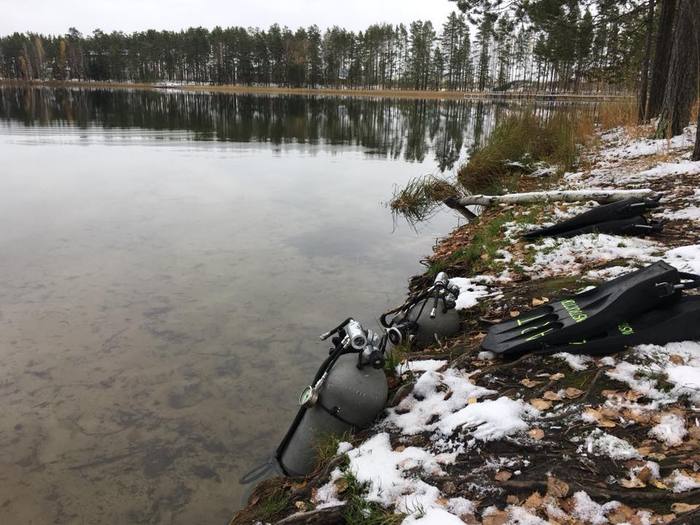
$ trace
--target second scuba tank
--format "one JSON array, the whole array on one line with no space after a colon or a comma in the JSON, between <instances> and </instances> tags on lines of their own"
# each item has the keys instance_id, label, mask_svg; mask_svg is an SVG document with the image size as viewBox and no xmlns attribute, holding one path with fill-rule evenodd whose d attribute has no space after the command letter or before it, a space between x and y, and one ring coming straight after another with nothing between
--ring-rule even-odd
<instances>
[{"instance_id":1,"label":"second scuba tank","mask_svg":"<svg viewBox=\"0 0 700 525\"><path fill-rule=\"evenodd\" d=\"M437 276L432 286L425 291L409 298L405 304L400 307L381 316L380 321L386 330L390 342L395 346L406 342L419 348L434 344L436 340L456 335L459 330L460 318L456 308L456 301L460 291L456 285L450 284L447 274L440 272ZM390 314L394 314L391 320L387 319Z\"/></svg>"},{"instance_id":2,"label":"second scuba tank","mask_svg":"<svg viewBox=\"0 0 700 525\"><path fill-rule=\"evenodd\" d=\"M358 321L348 319L338 327L324 335L322 339L338 334L333 339L334 347L330 349L330 354L317 373L312 384L303 391L299 400L301 408L277 450L275 457L283 472L290 476L302 476L310 473L316 465L316 448L319 441L333 435L337 436L370 426L386 404L388 392L387 380L383 370L386 336L380 338L375 332L364 330Z\"/></svg>"}]
</instances>

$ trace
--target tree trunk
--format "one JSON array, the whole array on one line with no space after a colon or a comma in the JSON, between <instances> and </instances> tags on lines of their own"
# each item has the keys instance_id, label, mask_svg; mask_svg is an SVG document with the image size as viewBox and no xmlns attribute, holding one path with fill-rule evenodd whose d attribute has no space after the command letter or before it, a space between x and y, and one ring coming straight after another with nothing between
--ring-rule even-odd
<instances>
[{"instance_id":1,"label":"tree trunk","mask_svg":"<svg viewBox=\"0 0 700 525\"><path fill-rule=\"evenodd\" d=\"M696 140L693 154L692 159L694 161L700 161L700 110L698 113L698 119L696 135Z\"/></svg>"},{"instance_id":2,"label":"tree trunk","mask_svg":"<svg viewBox=\"0 0 700 525\"><path fill-rule=\"evenodd\" d=\"M638 120L641 124L646 121L647 103L648 77L651 49L655 4L655 0L649 0L646 27L646 32L645 51L642 66L638 113Z\"/></svg>"},{"instance_id":3,"label":"tree trunk","mask_svg":"<svg viewBox=\"0 0 700 525\"><path fill-rule=\"evenodd\" d=\"M659 117L659 121L656 133L657 139L681 134L684 127L688 125L690 119L691 107L697 95L698 61L698 34L700 30L700 0L681 0L678 16L678 21L674 37L673 47L663 104Z\"/></svg>"},{"instance_id":4,"label":"tree trunk","mask_svg":"<svg viewBox=\"0 0 700 525\"><path fill-rule=\"evenodd\" d=\"M673 29L677 3L678 0L661 0L661 7L658 31L656 39L655 50L647 111L646 118L653 118L658 116L662 106L666 83L668 75L668 68L670 60L673 40Z\"/></svg>"}]
</instances>

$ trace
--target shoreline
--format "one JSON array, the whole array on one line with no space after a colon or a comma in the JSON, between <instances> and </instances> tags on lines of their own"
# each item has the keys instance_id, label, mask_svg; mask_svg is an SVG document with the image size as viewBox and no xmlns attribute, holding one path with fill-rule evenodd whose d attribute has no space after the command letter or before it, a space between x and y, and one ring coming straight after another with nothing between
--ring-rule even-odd
<instances>
[{"instance_id":1,"label":"shoreline","mask_svg":"<svg viewBox=\"0 0 700 525\"><path fill-rule=\"evenodd\" d=\"M538 93L451 91L386 89L304 88L261 86L227 85L195 85L191 84L175 85L160 83L142 83L90 81L36 81L38 80L26 81L6 79L0 79L0 86L103 89L165 90L184 91L200 93L220 93L229 94L323 96L369 98L458 100L462 99L477 100L534 100L589 101L634 100L634 94Z\"/></svg>"},{"instance_id":2,"label":"shoreline","mask_svg":"<svg viewBox=\"0 0 700 525\"><path fill-rule=\"evenodd\" d=\"M633 350L603 358L585 355L543 356L531 354L507 363L479 352L485 329L483 320L505 319L586 285L600 282L659 257L685 265L685 271L699 272L700 240L687 211L700 185L700 164L685 159L695 133L694 125L673 142L644 139L652 128L632 125L597 133L592 142L583 148L577 172L538 182L540 189L577 189L604 186L623 188L644 186L664 195L664 235L643 238L588 234L583 238L542 241L528 245L519 238L524 228L580 213L583 203L489 206L477 221L454 229L439 241L428 261L450 261L451 255L472 245L483 231L492 228L505 245L498 258L483 261L489 275L479 275L467 266L444 267L449 275L491 287L492 294L471 307L460 335L440 345L406 355L408 374L399 376L392 392L406 391L387 404L385 422L354 435L333 458L325 459L317 471L303 480L276 478L259 484L246 507L233 518L231 525L263 522L302 525L339 523L357 512L383 523L441 522L497 525L516 520L559 520L564 514L585 516L586 509L612 522L682 523L700 511L691 505L700 489L682 489L681 480L700 484L700 476L683 467L684 454L696 452L700 429L683 394L664 385L671 377L651 379L653 393L669 401L660 408L655 398L639 391L635 377L616 372L633 368L643 375L650 354ZM657 347L661 370L679 365L700 371L700 361L692 357L700 344L689 342ZM368 454L395 466L397 474L388 476L385 483L398 483L396 498L388 487L384 496L373 487L375 473L364 475L362 457ZM655 436L654 429L673 414L687 424L687 437L672 446ZM435 428L464 412L466 425L452 444ZM488 411L513 410L512 426L500 428L500 419L489 420ZM411 453L431 467L402 468ZM420 432L401 427L402 416L417 406L410 424ZM421 382L421 396L414 399L410 393L417 380ZM581 453L579 443L588 443L588 453ZM431 366L421 368L422 359L432 360ZM427 282L427 272L413 281ZM438 494L428 502L425 492ZM412 496L421 504L406 504ZM466 417L471 408L480 415ZM616 508L601 503L618 501ZM479 388L489 388L491 393L479 393ZM278 502L275 512L264 514ZM590 523L583 517L575 523Z\"/></svg>"}]
</instances>

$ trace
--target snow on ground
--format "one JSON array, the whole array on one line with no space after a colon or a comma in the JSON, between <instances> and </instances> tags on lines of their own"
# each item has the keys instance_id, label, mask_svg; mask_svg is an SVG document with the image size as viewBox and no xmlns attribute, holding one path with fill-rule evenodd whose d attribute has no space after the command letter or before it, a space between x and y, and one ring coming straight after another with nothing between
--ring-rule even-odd
<instances>
[{"instance_id":1,"label":"snow on ground","mask_svg":"<svg viewBox=\"0 0 700 525\"><path fill-rule=\"evenodd\" d=\"M695 139L696 126L690 126L685 128L683 134L669 139L653 139L645 138L628 141L624 145L609 147L602 151L602 157L606 160L635 159L641 157L665 153L675 150L691 148L693 147ZM618 140L625 140L624 133L609 134L607 139Z\"/></svg>"},{"instance_id":2,"label":"snow on ground","mask_svg":"<svg viewBox=\"0 0 700 525\"><path fill-rule=\"evenodd\" d=\"M676 469L671 475L664 480L666 482L673 487L673 492L677 493L684 492L698 488L700 488L700 482L697 477L693 477Z\"/></svg>"},{"instance_id":3,"label":"snow on ground","mask_svg":"<svg viewBox=\"0 0 700 525\"><path fill-rule=\"evenodd\" d=\"M477 442L498 439L525 431L530 427L527 420L536 418L540 411L522 401L503 397L496 399L481 400L485 396L493 395L494 391L473 384L465 372L451 368L443 372L430 370L443 362L434 361L418 379L411 394L389 411L386 419L379 424L379 428L398 429L403 436L431 431L436 448L444 447L448 438L456 450L449 453L440 453L416 447L392 447L388 432L380 432L355 448L349 448L347 443L340 443L339 453L346 453L349 459L348 471L361 483L368 483L367 500L394 507L396 511L408 514L404 524L462 523L458 516L471 513L473 509L472 502L463 498L454 498L445 504L438 488L423 480L422 475L433 476L442 473L441 466L454 462L458 453ZM332 474L329 482L318 490L315 501L319 507L339 504L337 485L345 474L337 468Z\"/></svg>"},{"instance_id":4,"label":"snow on ground","mask_svg":"<svg viewBox=\"0 0 700 525\"><path fill-rule=\"evenodd\" d=\"M441 368L447 364L447 360L424 359L426 360L401 361L395 368L396 375L400 377L400 376L409 371L416 372L435 371Z\"/></svg>"},{"instance_id":5,"label":"snow on ground","mask_svg":"<svg viewBox=\"0 0 700 525\"><path fill-rule=\"evenodd\" d=\"M687 434L684 420L676 414L664 414L661 418L660 422L651 429L649 433L650 437L656 438L658 440L665 443L668 447L676 446L682 443L683 439Z\"/></svg>"},{"instance_id":6,"label":"snow on ground","mask_svg":"<svg viewBox=\"0 0 700 525\"><path fill-rule=\"evenodd\" d=\"M674 211L669 211L658 214L658 216L669 220L691 220L700 221L700 207L694 206L690 206Z\"/></svg>"},{"instance_id":7,"label":"snow on ground","mask_svg":"<svg viewBox=\"0 0 700 525\"><path fill-rule=\"evenodd\" d=\"M684 246L667 251L664 256L664 260L678 269L678 270L695 274L700 274L700 244Z\"/></svg>"},{"instance_id":8,"label":"snow on ground","mask_svg":"<svg viewBox=\"0 0 700 525\"><path fill-rule=\"evenodd\" d=\"M670 343L664 346L650 345L641 345L636 347L629 353L612 369L606 372L608 376L628 385L631 389L642 394L652 401L648 408L653 409L676 402L682 395L687 395L692 402L700 403L700 342L693 342L687 341ZM662 389L662 381L669 385Z\"/></svg>"},{"instance_id":9,"label":"snow on ground","mask_svg":"<svg viewBox=\"0 0 700 525\"><path fill-rule=\"evenodd\" d=\"M481 284L478 284L472 279L457 277L450 279L450 284L456 285L460 290L456 303L456 310L464 310L472 307L476 305L479 299L490 295L494 292L489 290L487 287Z\"/></svg>"},{"instance_id":10,"label":"snow on ground","mask_svg":"<svg viewBox=\"0 0 700 525\"><path fill-rule=\"evenodd\" d=\"M535 252L533 264L523 267L535 278L540 278L564 275L580 274L586 266L599 265L613 260L624 259L641 263L650 263L656 260L664 251L664 246L655 241L640 238L591 233L582 235L567 239L546 238L537 243L528 246Z\"/></svg>"},{"instance_id":11,"label":"snow on ground","mask_svg":"<svg viewBox=\"0 0 700 525\"><path fill-rule=\"evenodd\" d=\"M589 356L581 354L574 354L563 352L554 354L554 358L555 357L565 360L570 367L575 371L580 371L588 369L588 365L594 360Z\"/></svg>"},{"instance_id":12,"label":"snow on ground","mask_svg":"<svg viewBox=\"0 0 700 525\"><path fill-rule=\"evenodd\" d=\"M442 373L428 371L418 379L411 395L402 400L395 408L390 409L385 423L401 430L403 435L412 435L421 432L438 430L441 434L448 435L460 424L471 422L491 423L488 427L484 424L477 429L476 439L483 439L515 431L522 428L520 419L506 421L495 413L488 414L488 410L497 408L511 408L511 414L518 412L502 402L492 401L477 402L481 398L497 392L473 384L462 371L449 369ZM447 400L445 392L451 392ZM487 406L483 413L481 406Z\"/></svg>"},{"instance_id":13,"label":"snow on ground","mask_svg":"<svg viewBox=\"0 0 700 525\"><path fill-rule=\"evenodd\" d=\"M603 431L599 429L595 429L586 439L585 443L579 447L579 452L590 454L596 456L607 456L614 460L620 460L637 459L641 457L635 448L626 441Z\"/></svg>"},{"instance_id":14,"label":"snow on ground","mask_svg":"<svg viewBox=\"0 0 700 525\"><path fill-rule=\"evenodd\" d=\"M397 511L411 514L421 508L427 509L435 506L440 493L439 489L425 482L415 475L416 470L428 475L436 475L442 473L441 465L454 462L456 454L441 454L435 455L421 448L415 447L404 447L400 449L392 449L388 433L383 432L375 435L357 447L345 453L349 459L348 471L360 482L367 484L368 491L365 497L367 501L380 503L385 506L395 506ZM344 475L340 469L335 469L328 484L320 488L316 498L318 503L327 505L337 499L337 483Z\"/></svg>"},{"instance_id":15,"label":"snow on ground","mask_svg":"<svg viewBox=\"0 0 700 525\"><path fill-rule=\"evenodd\" d=\"M585 491L578 491L574 495L575 506L573 510L573 515L577 518L586 523L590 523L593 525L601 525L609 522L606 517L606 513L618 507L620 503L613 501L601 505L592 500Z\"/></svg>"}]
</instances>

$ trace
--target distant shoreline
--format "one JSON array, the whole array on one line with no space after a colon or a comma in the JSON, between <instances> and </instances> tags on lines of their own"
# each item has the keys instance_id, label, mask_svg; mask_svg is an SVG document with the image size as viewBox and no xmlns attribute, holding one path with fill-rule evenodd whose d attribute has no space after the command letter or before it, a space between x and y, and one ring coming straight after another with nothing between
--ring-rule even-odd
<instances>
[{"instance_id":1,"label":"distant shoreline","mask_svg":"<svg viewBox=\"0 0 700 525\"><path fill-rule=\"evenodd\" d=\"M327 88L301 88L265 86L176 84L81 81L27 81L0 79L0 86L42 86L60 88L132 89L147 90L158 90L167 89L195 92L242 94L298 95L307 96L311 95L351 97L372 97L410 99L478 99L487 100L491 99L556 100L586 100L597 101L627 99L635 98L633 94L594 94L560 93L555 94L524 92L494 92L418 90L386 89L349 89Z\"/></svg>"}]
</instances>

